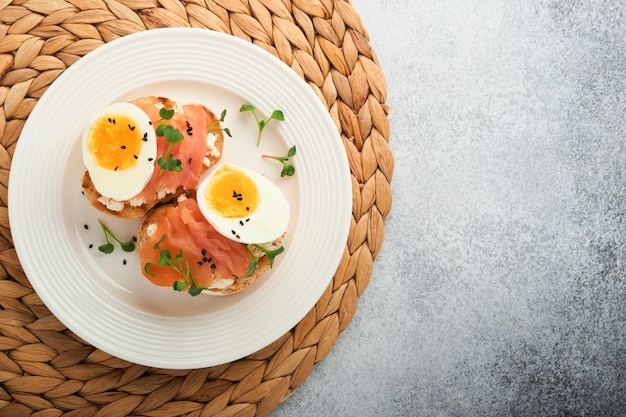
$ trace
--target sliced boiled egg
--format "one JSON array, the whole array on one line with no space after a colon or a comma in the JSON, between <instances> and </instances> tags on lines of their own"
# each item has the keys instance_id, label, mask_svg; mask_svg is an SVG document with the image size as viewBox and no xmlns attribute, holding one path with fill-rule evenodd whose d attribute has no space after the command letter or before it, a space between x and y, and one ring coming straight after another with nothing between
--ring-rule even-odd
<instances>
[{"instance_id":1,"label":"sliced boiled egg","mask_svg":"<svg viewBox=\"0 0 626 417\"><path fill-rule=\"evenodd\" d=\"M272 242L284 234L289 224L290 216L290 205L283 193L275 184L257 172L231 164L222 164L211 172L207 177L202 180L197 189L197 199L199 208L206 219L218 232L232 240L247 244L260 244Z\"/></svg>"},{"instance_id":2,"label":"sliced boiled egg","mask_svg":"<svg viewBox=\"0 0 626 417\"><path fill-rule=\"evenodd\" d=\"M105 107L94 115L88 122L83 134L82 147L83 160L96 190L105 197L120 201L128 200L141 192L153 174L157 150L156 135L148 115L137 106L131 103L119 102Z\"/></svg>"}]
</instances>

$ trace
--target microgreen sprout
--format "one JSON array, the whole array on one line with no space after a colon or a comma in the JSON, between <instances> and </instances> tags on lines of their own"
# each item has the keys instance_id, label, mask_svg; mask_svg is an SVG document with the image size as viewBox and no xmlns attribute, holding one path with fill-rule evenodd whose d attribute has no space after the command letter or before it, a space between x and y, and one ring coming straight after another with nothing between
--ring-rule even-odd
<instances>
[{"instance_id":1,"label":"microgreen sprout","mask_svg":"<svg viewBox=\"0 0 626 417\"><path fill-rule=\"evenodd\" d=\"M161 123L157 127L155 132L157 136L164 137L168 143L168 147L164 157L161 157L156 161L161 169L160 175L165 171L182 172L182 164L180 160L172 158L171 150L173 145L181 142L184 138L183 134L177 129L172 126ZM161 108L159 111L159 116L160 118L158 122L165 120L170 120L174 115L175 111L172 109Z\"/></svg>"},{"instance_id":2,"label":"microgreen sprout","mask_svg":"<svg viewBox=\"0 0 626 417\"><path fill-rule=\"evenodd\" d=\"M263 154L262 157L279 161L283 167L281 173L281 177L288 176L293 176L295 172L295 167L287 162L296 155L296 145L290 147L286 156L274 156Z\"/></svg>"},{"instance_id":3,"label":"microgreen sprout","mask_svg":"<svg viewBox=\"0 0 626 417\"><path fill-rule=\"evenodd\" d=\"M226 115L227 111L225 108L221 113L220 118L212 123L208 128L209 133L211 131L218 130L222 130L227 136L232 137L230 130L227 128L222 128L219 123L223 123Z\"/></svg>"},{"instance_id":4,"label":"microgreen sprout","mask_svg":"<svg viewBox=\"0 0 626 417\"><path fill-rule=\"evenodd\" d=\"M128 241L124 242L117 238L105 224L99 219L99 223L103 231L105 237L106 243L99 246L98 250L106 254L109 254L113 252L115 248L109 237L119 244L122 250L126 252L130 252L134 251L135 247L134 241L132 238Z\"/></svg>"},{"instance_id":5,"label":"microgreen sprout","mask_svg":"<svg viewBox=\"0 0 626 417\"><path fill-rule=\"evenodd\" d=\"M150 269L152 266L163 266L171 268L178 272L183 277L184 281L175 281L172 288L176 291L183 291L188 288L188 293L192 296L196 296L202 292L205 288L197 286L194 281L191 271L189 267L189 263L184 256L182 249L179 252L175 257L172 257L171 252L167 249L161 249L160 245L165 239L167 235L163 235L160 240L153 245L154 249L160 250L159 259L157 263L146 263L143 270L150 276L154 276Z\"/></svg>"},{"instance_id":6,"label":"microgreen sprout","mask_svg":"<svg viewBox=\"0 0 626 417\"><path fill-rule=\"evenodd\" d=\"M273 267L275 257L282 253L284 251L284 247L282 246L274 250L270 250L263 247L257 244L252 245L257 249L261 251L267 256L270 263L270 267ZM246 250L251 258L252 260L249 266L245 277L250 277L256 269L258 265L258 258L250 250L246 245Z\"/></svg>"},{"instance_id":7,"label":"microgreen sprout","mask_svg":"<svg viewBox=\"0 0 626 417\"><path fill-rule=\"evenodd\" d=\"M249 104L243 104L240 109L240 112L251 112L256 120L258 127L257 147L260 145L261 138L263 130L272 119L279 121L285 121L284 116L282 110L274 110L268 119L259 119L254 106Z\"/></svg>"}]
</instances>

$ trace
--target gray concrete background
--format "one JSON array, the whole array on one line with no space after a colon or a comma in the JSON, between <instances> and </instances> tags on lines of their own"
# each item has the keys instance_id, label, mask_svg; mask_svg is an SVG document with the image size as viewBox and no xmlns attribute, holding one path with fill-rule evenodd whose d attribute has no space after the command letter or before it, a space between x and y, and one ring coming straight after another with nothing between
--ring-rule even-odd
<instances>
[{"instance_id":1,"label":"gray concrete background","mask_svg":"<svg viewBox=\"0 0 626 417\"><path fill-rule=\"evenodd\" d=\"M299 389L273 412L272 417L412 416L626 416L626 94L626 3L621 1L457 0L352 0L370 35L388 82L392 130L391 144L396 160L392 189L395 203L387 221L384 247L375 263L370 285L359 299L357 314L331 351Z\"/></svg>"}]
</instances>

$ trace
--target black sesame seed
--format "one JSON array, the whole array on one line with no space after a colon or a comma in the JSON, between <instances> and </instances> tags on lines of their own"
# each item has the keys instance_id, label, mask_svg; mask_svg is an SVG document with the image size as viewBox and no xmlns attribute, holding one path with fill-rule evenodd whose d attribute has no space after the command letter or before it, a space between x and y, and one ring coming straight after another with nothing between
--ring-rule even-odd
<instances>
[{"instance_id":1,"label":"black sesame seed","mask_svg":"<svg viewBox=\"0 0 626 417\"><path fill-rule=\"evenodd\" d=\"M152 158L148 158L148 161L151 162L155 159L151 157Z\"/></svg>"},{"instance_id":2,"label":"black sesame seed","mask_svg":"<svg viewBox=\"0 0 626 417\"><path fill-rule=\"evenodd\" d=\"M203 265L203 262L202 261L198 261L197 264L201 266Z\"/></svg>"},{"instance_id":3,"label":"black sesame seed","mask_svg":"<svg viewBox=\"0 0 626 417\"><path fill-rule=\"evenodd\" d=\"M89 249L93 248L94 245L93 244L89 244L88 248L89 246Z\"/></svg>"},{"instance_id":4,"label":"black sesame seed","mask_svg":"<svg viewBox=\"0 0 626 417\"><path fill-rule=\"evenodd\" d=\"M138 159L138 156L137 155L133 155L134 159Z\"/></svg>"},{"instance_id":5,"label":"black sesame seed","mask_svg":"<svg viewBox=\"0 0 626 417\"><path fill-rule=\"evenodd\" d=\"M250 220L250 218L248 218L244 221L249 222Z\"/></svg>"},{"instance_id":6,"label":"black sesame seed","mask_svg":"<svg viewBox=\"0 0 626 417\"><path fill-rule=\"evenodd\" d=\"M188 164L191 164L192 160L192 158L189 158L188 160Z\"/></svg>"},{"instance_id":7,"label":"black sesame seed","mask_svg":"<svg viewBox=\"0 0 626 417\"><path fill-rule=\"evenodd\" d=\"M137 242L137 237L135 236L133 236L132 239L134 242Z\"/></svg>"},{"instance_id":8,"label":"black sesame seed","mask_svg":"<svg viewBox=\"0 0 626 417\"><path fill-rule=\"evenodd\" d=\"M153 122L149 121L149 125L152 125L152 123Z\"/></svg>"},{"instance_id":9,"label":"black sesame seed","mask_svg":"<svg viewBox=\"0 0 626 417\"><path fill-rule=\"evenodd\" d=\"M111 123L113 122L111 118L108 118L108 122Z\"/></svg>"},{"instance_id":10,"label":"black sesame seed","mask_svg":"<svg viewBox=\"0 0 626 417\"><path fill-rule=\"evenodd\" d=\"M241 239L239 235L235 235L235 236L237 239Z\"/></svg>"},{"instance_id":11,"label":"black sesame seed","mask_svg":"<svg viewBox=\"0 0 626 417\"><path fill-rule=\"evenodd\" d=\"M126 265L127 263L126 259L123 260L123 265Z\"/></svg>"},{"instance_id":12,"label":"black sesame seed","mask_svg":"<svg viewBox=\"0 0 626 417\"><path fill-rule=\"evenodd\" d=\"M207 250L206 249L202 249L201 252L203 256L205 256L207 252Z\"/></svg>"},{"instance_id":13,"label":"black sesame seed","mask_svg":"<svg viewBox=\"0 0 626 417\"><path fill-rule=\"evenodd\" d=\"M118 170L118 166L117 165L114 169L114 171L117 171Z\"/></svg>"},{"instance_id":14,"label":"black sesame seed","mask_svg":"<svg viewBox=\"0 0 626 417\"><path fill-rule=\"evenodd\" d=\"M211 264L210 267L211 269L215 269L216 267L216 265L215 264Z\"/></svg>"},{"instance_id":15,"label":"black sesame seed","mask_svg":"<svg viewBox=\"0 0 626 417\"><path fill-rule=\"evenodd\" d=\"M88 224L84 224L84 229L88 230L89 228Z\"/></svg>"},{"instance_id":16,"label":"black sesame seed","mask_svg":"<svg viewBox=\"0 0 626 417\"><path fill-rule=\"evenodd\" d=\"M134 126L130 126L132 125L128 124L129 129L132 131L134 131L136 127Z\"/></svg>"},{"instance_id":17,"label":"black sesame seed","mask_svg":"<svg viewBox=\"0 0 626 417\"><path fill-rule=\"evenodd\" d=\"M236 235L236 231L235 230L231 230L231 233L234 235Z\"/></svg>"},{"instance_id":18,"label":"black sesame seed","mask_svg":"<svg viewBox=\"0 0 626 417\"><path fill-rule=\"evenodd\" d=\"M244 222L240 220L239 223L241 226L244 226Z\"/></svg>"},{"instance_id":19,"label":"black sesame seed","mask_svg":"<svg viewBox=\"0 0 626 417\"><path fill-rule=\"evenodd\" d=\"M147 135L147 131L145 134L144 132L142 139L143 141L147 141L148 140Z\"/></svg>"},{"instance_id":20,"label":"black sesame seed","mask_svg":"<svg viewBox=\"0 0 626 417\"><path fill-rule=\"evenodd\" d=\"M126 149L126 145L122 145L121 148L122 149Z\"/></svg>"}]
</instances>

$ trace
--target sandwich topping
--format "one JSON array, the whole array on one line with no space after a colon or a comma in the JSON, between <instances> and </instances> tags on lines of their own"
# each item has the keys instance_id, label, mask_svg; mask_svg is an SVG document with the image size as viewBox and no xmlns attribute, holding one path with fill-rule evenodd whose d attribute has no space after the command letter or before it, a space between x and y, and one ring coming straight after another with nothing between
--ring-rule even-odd
<instances>
[{"instance_id":1,"label":"sandwich topping","mask_svg":"<svg viewBox=\"0 0 626 417\"><path fill-rule=\"evenodd\" d=\"M84 131L82 145L83 160L96 190L106 198L119 201L129 199L141 192L152 176L157 150L156 136L149 117L138 107L130 103L117 103L106 107L92 117Z\"/></svg>"},{"instance_id":2,"label":"sandwich topping","mask_svg":"<svg viewBox=\"0 0 626 417\"><path fill-rule=\"evenodd\" d=\"M227 238L219 233L206 221L194 199L186 198L174 205L162 208L164 212L156 222L147 225L148 234L139 251L140 261L144 268L144 276L156 285L171 286L178 290L195 288L192 292L213 288L214 278L228 279L245 276L251 259L244 245Z\"/></svg>"},{"instance_id":3,"label":"sandwich topping","mask_svg":"<svg viewBox=\"0 0 626 417\"><path fill-rule=\"evenodd\" d=\"M290 220L290 207L286 198L280 189L264 176L254 171L238 166L230 164L222 164L211 172L198 186L197 197L199 208L206 219L218 232L232 240L242 243L250 244L271 242L280 237L286 230Z\"/></svg>"}]
</instances>

